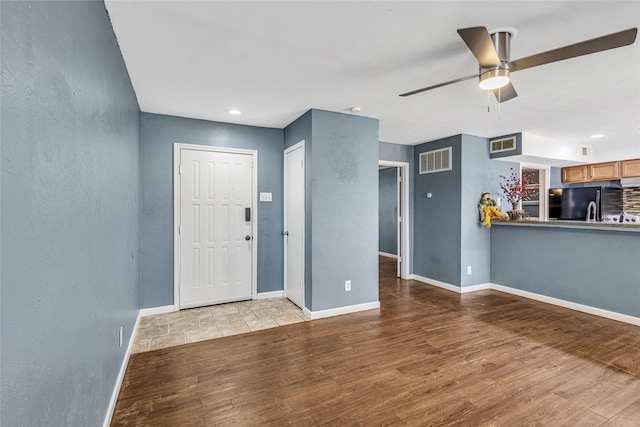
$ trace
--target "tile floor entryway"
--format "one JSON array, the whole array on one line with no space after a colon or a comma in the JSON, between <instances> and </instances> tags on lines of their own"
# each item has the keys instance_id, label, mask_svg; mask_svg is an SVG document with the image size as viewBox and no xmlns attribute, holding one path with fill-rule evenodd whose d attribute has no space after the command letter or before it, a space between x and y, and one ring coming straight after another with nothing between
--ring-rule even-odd
<instances>
[{"instance_id":1,"label":"tile floor entryway","mask_svg":"<svg viewBox=\"0 0 640 427\"><path fill-rule=\"evenodd\" d=\"M131 353L137 353L217 338L260 330L310 320L303 315L302 310L285 298L273 298L269 299L245 301L184 310L163 314L141 317Z\"/></svg>"}]
</instances>

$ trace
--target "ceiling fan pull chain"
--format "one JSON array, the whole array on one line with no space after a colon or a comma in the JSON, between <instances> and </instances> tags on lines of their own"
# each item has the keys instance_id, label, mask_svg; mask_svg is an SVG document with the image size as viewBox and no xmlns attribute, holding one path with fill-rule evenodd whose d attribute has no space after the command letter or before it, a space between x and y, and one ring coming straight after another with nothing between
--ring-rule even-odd
<instances>
[{"instance_id":1,"label":"ceiling fan pull chain","mask_svg":"<svg viewBox=\"0 0 640 427\"><path fill-rule=\"evenodd\" d=\"M486 91L487 93L487 113L490 113L490 91Z\"/></svg>"},{"instance_id":2,"label":"ceiling fan pull chain","mask_svg":"<svg viewBox=\"0 0 640 427\"><path fill-rule=\"evenodd\" d=\"M501 88L498 88L498 118L500 121L501 117Z\"/></svg>"}]
</instances>

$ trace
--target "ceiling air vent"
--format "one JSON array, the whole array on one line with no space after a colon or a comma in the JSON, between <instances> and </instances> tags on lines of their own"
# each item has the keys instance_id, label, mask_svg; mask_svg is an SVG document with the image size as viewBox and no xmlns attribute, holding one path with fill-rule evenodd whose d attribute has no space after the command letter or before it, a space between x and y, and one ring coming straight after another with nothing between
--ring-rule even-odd
<instances>
[{"instance_id":1,"label":"ceiling air vent","mask_svg":"<svg viewBox=\"0 0 640 427\"><path fill-rule=\"evenodd\" d=\"M490 141L490 153L496 153L516 150L516 136L511 136L511 137L493 140Z\"/></svg>"},{"instance_id":2,"label":"ceiling air vent","mask_svg":"<svg viewBox=\"0 0 640 427\"><path fill-rule=\"evenodd\" d=\"M452 169L451 160L452 147L447 147L447 148L429 151L428 152L420 153L419 173L422 174L453 170Z\"/></svg>"}]
</instances>

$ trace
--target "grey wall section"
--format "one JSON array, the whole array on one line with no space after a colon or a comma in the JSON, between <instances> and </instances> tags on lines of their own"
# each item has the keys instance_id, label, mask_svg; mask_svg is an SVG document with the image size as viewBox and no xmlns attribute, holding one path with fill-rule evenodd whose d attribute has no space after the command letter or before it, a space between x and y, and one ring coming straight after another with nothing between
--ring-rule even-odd
<instances>
[{"instance_id":1,"label":"grey wall section","mask_svg":"<svg viewBox=\"0 0 640 427\"><path fill-rule=\"evenodd\" d=\"M284 130L284 148L286 149L304 140L305 142L305 290L304 294L305 302L305 307L310 309L312 305L312 293L311 289L313 265L312 262L312 228L313 220L311 207L312 195L312 187L313 165L311 159L313 147L312 136L312 109L304 114L286 127Z\"/></svg>"},{"instance_id":2,"label":"grey wall section","mask_svg":"<svg viewBox=\"0 0 640 427\"><path fill-rule=\"evenodd\" d=\"M1 295L1 426L101 426L138 312L139 158L139 108L103 3L99 2L1 2L1 141L1 200ZM119 326L124 328L124 346L119 348Z\"/></svg>"},{"instance_id":3,"label":"grey wall section","mask_svg":"<svg viewBox=\"0 0 640 427\"><path fill-rule=\"evenodd\" d=\"M509 162L490 160L487 148L487 139L468 135L462 135L461 184L461 277L460 282L462 286L467 286L490 283L490 232L482 226L479 220L478 202L484 192L490 192L493 198L503 197L499 185L501 175L508 175L510 167L517 168L518 164ZM467 266L471 266L472 275L467 275ZM503 206L503 210L509 210L507 206Z\"/></svg>"},{"instance_id":4,"label":"grey wall section","mask_svg":"<svg viewBox=\"0 0 640 427\"><path fill-rule=\"evenodd\" d=\"M460 286L461 243L461 162L462 136L460 135L414 146L414 164L418 166L420 153L452 146L452 170L441 172L424 174L420 175L417 167L414 174L414 233L413 266L412 270L414 274L454 285ZM427 198L427 193L431 193L433 198Z\"/></svg>"},{"instance_id":5,"label":"grey wall section","mask_svg":"<svg viewBox=\"0 0 640 427\"><path fill-rule=\"evenodd\" d=\"M317 110L312 110L312 207L312 262L313 266L311 311L316 311L378 301L378 236L378 120L362 117ZM344 292L344 280L352 280L352 292Z\"/></svg>"},{"instance_id":6,"label":"grey wall section","mask_svg":"<svg viewBox=\"0 0 640 427\"><path fill-rule=\"evenodd\" d=\"M413 165L413 159L414 147L409 145L405 145L389 143L380 141L379 144L379 160L395 161L402 162L407 162Z\"/></svg>"},{"instance_id":7,"label":"grey wall section","mask_svg":"<svg viewBox=\"0 0 640 427\"><path fill-rule=\"evenodd\" d=\"M379 204L378 208L379 216L379 251L391 254L397 255L397 222L398 208L397 197L398 193L397 188L397 167L382 169L379 172Z\"/></svg>"},{"instance_id":8,"label":"grey wall section","mask_svg":"<svg viewBox=\"0 0 640 427\"><path fill-rule=\"evenodd\" d=\"M143 113L141 123L141 179L142 191L140 247L141 251L141 308L170 305L174 304L173 263L173 144L178 143L258 150L258 192L272 192L273 201L269 203L261 202L258 206L258 281L257 286L258 292L283 290L283 243L281 235L283 224L283 131L279 129L264 128L213 122L169 116Z\"/></svg>"},{"instance_id":9,"label":"grey wall section","mask_svg":"<svg viewBox=\"0 0 640 427\"><path fill-rule=\"evenodd\" d=\"M491 282L497 284L577 303L638 317L640 313L640 288L637 281L640 276L640 264L638 260L638 248L640 244L640 233L607 231L533 227L506 226L494 226L491 230ZM526 243L528 253L523 255L523 248Z\"/></svg>"}]
</instances>

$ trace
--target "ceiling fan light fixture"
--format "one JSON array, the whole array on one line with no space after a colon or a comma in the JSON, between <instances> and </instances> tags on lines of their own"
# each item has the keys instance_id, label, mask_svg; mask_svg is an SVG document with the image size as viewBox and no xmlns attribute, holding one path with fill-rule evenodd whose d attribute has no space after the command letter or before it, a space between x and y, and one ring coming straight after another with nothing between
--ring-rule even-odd
<instances>
[{"instance_id":1,"label":"ceiling fan light fixture","mask_svg":"<svg viewBox=\"0 0 640 427\"><path fill-rule=\"evenodd\" d=\"M479 77L479 88L483 90L494 90L505 86L510 83L510 74L508 69L501 68L497 68L482 72Z\"/></svg>"}]
</instances>

